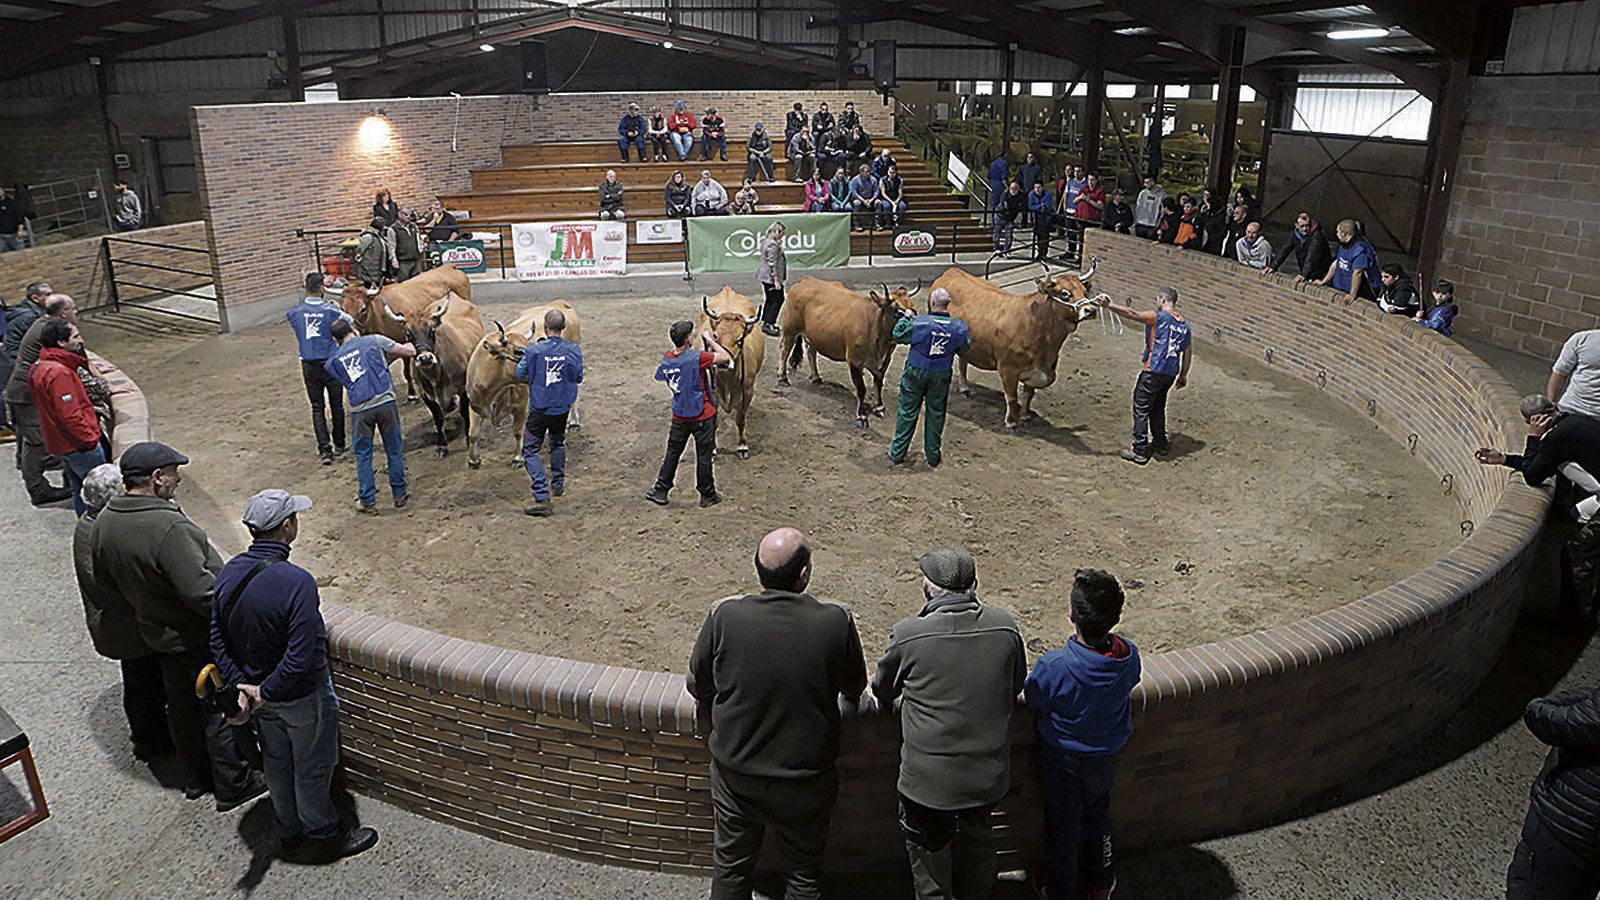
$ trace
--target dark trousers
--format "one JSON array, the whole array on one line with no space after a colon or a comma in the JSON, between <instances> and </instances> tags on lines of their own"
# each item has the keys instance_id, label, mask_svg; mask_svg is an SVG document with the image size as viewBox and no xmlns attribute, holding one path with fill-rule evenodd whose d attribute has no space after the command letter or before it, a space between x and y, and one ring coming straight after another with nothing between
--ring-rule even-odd
<instances>
[{"instance_id":1,"label":"dark trousers","mask_svg":"<svg viewBox=\"0 0 1600 900\"><path fill-rule=\"evenodd\" d=\"M669 435L665 457L655 485L657 491L665 493L672 488L678 464L691 436L694 440L696 453L696 488L702 496L710 496L716 493L713 475L713 462L717 417L713 416L705 420L693 421L674 419Z\"/></svg>"},{"instance_id":2,"label":"dark trousers","mask_svg":"<svg viewBox=\"0 0 1600 900\"><path fill-rule=\"evenodd\" d=\"M1138 237L1149 240L1154 240L1158 235L1158 230L1157 226L1138 224L1133 225L1133 234Z\"/></svg>"},{"instance_id":3,"label":"dark trousers","mask_svg":"<svg viewBox=\"0 0 1600 900\"><path fill-rule=\"evenodd\" d=\"M714 829L712 900L749 900L752 896L752 878L766 828L774 830L780 863L786 877L784 900L821 900L822 862L839 785L836 772L797 779L774 779L749 776L727 770L713 761L711 770Z\"/></svg>"},{"instance_id":4,"label":"dark trousers","mask_svg":"<svg viewBox=\"0 0 1600 900\"><path fill-rule=\"evenodd\" d=\"M765 298L761 314L761 320L764 325L776 325L785 298L783 288L772 283L763 282Z\"/></svg>"},{"instance_id":5,"label":"dark trousers","mask_svg":"<svg viewBox=\"0 0 1600 900\"><path fill-rule=\"evenodd\" d=\"M44 448L42 432L37 408L30 404L12 404L11 410L18 447L18 463L26 490L33 503L47 502L59 490L47 480L44 473L50 456Z\"/></svg>"},{"instance_id":6,"label":"dark trousers","mask_svg":"<svg viewBox=\"0 0 1600 900\"><path fill-rule=\"evenodd\" d=\"M1166 428L1166 403L1169 392L1177 377L1173 375L1166 375L1145 371L1140 373L1133 394L1133 451L1144 455L1151 447L1164 448L1168 446L1168 436Z\"/></svg>"},{"instance_id":7,"label":"dark trousers","mask_svg":"<svg viewBox=\"0 0 1600 900\"><path fill-rule=\"evenodd\" d=\"M167 722L171 738L184 771L187 786L211 787L219 801L237 800L246 792L250 776L249 766L238 746L233 731L220 714L206 710L195 695L195 684L199 673L207 661L203 654L157 655L168 703L166 709Z\"/></svg>"},{"instance_id":8,"label":"dark trousers","mask_svg":"<svg viewBox=\"0 0 1600 900\"><path fill-rule=\"evenodd\" d=\"M123 685L122 700L132 742L141 747L158 751L173 746L167 723L167 698L159 656L154 653L142 657L120 661Z\"/></svg>"},{"instance_id":9,"label":"dark trousers","mask_svg":"<svg viewBox=\"0 0 1600 900\"><path fill-rule=\"evenodd\" d=\"M1575 854L1543 825L1538 813L1530 809L1508 870L1506 900L1592 900L1600 895L1600 866Z\"/></svg>"},{"instance_id":10,"label":"dark trousers","mask_svg":"<svg viewBox=\"0 0 1600 900\"><path fill-rule=\"evenodd\" d=\"M1115 884L1115 860L1112 846L1109 807L1116 755L1092 756L1067 753L1045 743L1039 746L1040 781L1046 822L1046 871L1051 898L1077 898L1084 887L1106 889Z\"/></svg>"},{"instance_id":11,"label":"dark trousers","mask_svg":"<svg viewBox=\"0 0 1600 900\"><path fill-rule=\"evenodd\" d=\"M666 159L670 148L669 138L665 133L658 135L649 135L650 144L653 155Z\"/></svg>"},{"instance_id":12,"label":"dark trousers","mask_svg":"<svg viewBox=\"0 0 1600 900\"><path fill-rule=\"evenodd\" d=\"M1034 251L1033 260L1044 260L1048 254L1053 223L1053 213L1041 212L1035 215L1033 227Z\"/></svg>"},{"instance_id":13,"label":"dark trousers","mask_svg":"<svg viewBox=\"0 0 1600 900\"><path fill-rule=\"evenodd\" d=\"M532 491L536 500L550 500L550 490L563 490L565 481L566 435L569 412L564 412L553 415L531 410L526 421L523 450L524 463L530 477ZM547 437L551 462L549 483L547 483L542 453Z\"/></svg>"},{"instance_id":14,"label":"dark trousers","mask_svg":"<svg viewBox=\"0 0 1600 900\"><path fill-rule=\"evenodd\" d=\"M324 361L302 360L302 375L310 403L313 427L319 454L330 455L336 447L342 450L347 446L344 407L344 392L342 386L324 367ZM328 415L331 411L332 421L332 438L330 443Z\"/></svg>"},{"instance_id":15,"label":"dark trousers","mask_svg":"<svg viewBox=\"0 0 1600 900\"><path fill-rule=\"evenodd\" d=\"M900 795L900 819L910 861L915 893L918 900L942 900L990 897L997 880L997 861L991 814L994 804L959 810L934 810Z\"/></svg>"}]
</instances>

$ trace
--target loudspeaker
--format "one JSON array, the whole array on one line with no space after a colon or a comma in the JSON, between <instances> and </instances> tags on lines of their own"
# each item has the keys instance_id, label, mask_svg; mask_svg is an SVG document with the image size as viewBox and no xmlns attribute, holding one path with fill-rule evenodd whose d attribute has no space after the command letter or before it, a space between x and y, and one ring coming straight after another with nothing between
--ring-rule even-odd
<instances>
[{"instance_id":1,"label":"loudspeaker","mask_svg":"<svg viewBox=\"0 0 1600 900\"><path fill-rule=\"evenodd\" d=\"M873 40L873 64L872 69L875 86L881 90L897 87L896 60L896 41L891 39Z\"/></svg>"},{"instance_id":2,"label":"loudspeaker","mask_svg":"<svg viewBox=\"0 0 1600 900\"><path fill-rule=\"evenodd\" d=\"M528 40L518 43L521 76L519 91L525 94L546 94L550 92L546 54L546 45L544 41Z\"/></svg>"}]
</instances>

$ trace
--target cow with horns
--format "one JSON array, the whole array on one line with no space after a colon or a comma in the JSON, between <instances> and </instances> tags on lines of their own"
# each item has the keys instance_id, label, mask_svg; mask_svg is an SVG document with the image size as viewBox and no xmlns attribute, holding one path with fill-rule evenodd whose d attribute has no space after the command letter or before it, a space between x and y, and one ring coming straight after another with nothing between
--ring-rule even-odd
<instances>
[{"instance_id":1,"label":"cow with horns","mask_svg":"<svg viewBox=\"0 0 1600 900\"><path fill-rule=\"evenodd\" d=\"M353 283L346 288L340 301L345 312L350 315L359 331L365 334L380 334L398 342L404 342L407 317L431 309L451 293L471 304L471 284L467 274L452 266L436 267L403 282L385 285L370 292ZM418 398L413 359L404 358L403 368L407 389L407 402L415 402Z\"/></svg>"},{"instance_id":2,"label":"cow with horns","mask_svg":"<svg viewBox=\"0 0 1600 900\"><path fill-rule=\"evenodd\" d=\"M581 343L581 324L578 312L565 300L556 300L547 304L530 307L524 310L507 326L495 321L496 333L485 333L472 352L467 366L466 389L473 418L467 438L469 468L480 468L479 440L486 421L497 428L506 418L522 416L528 408L528 384L516 378L516 371L522 351L531 343L545 337L544 318L547 311L558 310L565 316L566 326L562 336L573 343ZM570 428L580 428L578 408L575 404L570 413ZM520 466L524 463L520 441L510 462Z\"/></svg>"},{"instance_id":3,"label":"cow with horns","mask_svg":"<svg viewBox=\"0 0 1600 900\"><path fill-rule=\"evenodd\" d=\"M950 314L969 323L971 344L959 357L958 385L963 395L971 397L967 366L999 372L1006 403L1005 428L1008 432L1032 418L1031 403L1034 393L1055 382L1059 355L1066 338L1083 322L1094 317L1098 309L1088 290L1098 261L1092 259L1088 270L1047 275L1037 280L1031 295L1018 295L958 268L951 267L933 283L951 293Z\"/></svg>"},{"instance_id":4,"label":"cow with horns","mask_svg":"<svg viewBox=\"0 0 1600 900\"><path fill-rule=\"evenodd\" d=\"M436 456L442 458L448 455L448 440L445 429L445 414L459 410L464 435L471 435L471 425L466 380L469 357L485 333L480 317L472 303L450 292L436 306L405 314L405 338L417 349L416 372L422 391L422 398L432 414L436 432ZM388 316L396 315L380 295L379 302Z\"/></svg>"},{"instance_id":5,"label":"cow with horns","mask_svg":"<svg viewBox=\"0 0 1600 900\"><path fill-rule=\"evenodd\" d=\"M755 384L764 362L765 344L760 335L750 341L753 329L760 323L753 302L730 287L726 287L713 298L703 297L701 314L696 333L712 332L718 343L727 349L732 357L732 362L712 376L719 410L733 414L738 430L737 457L748 458L750 451L746 433L747 414L755 392Z\"/></svg>"},{"instance_id":6,"label":"cow with horns","mask_svg":"<svg viewBox=\"0 0 1600 900\"><path fill-rule=\"evenodd\" d=\"M790 290L782 310L779 384L787 385L792 352L802 338L814 385L822 381L816 365L816 355L847 363L858 400L856 420L858 428L867 428L868 414L884 416L883 383L895 346L892 329L904 310L916 310L911 299L921 288L920 279L916 288L891 290L884 283L882 293L871 291L865 297L840 283L803 276ZM870 373L874 381L874 403L868 404L864 373Z\"/></svg>"}]
</instances>

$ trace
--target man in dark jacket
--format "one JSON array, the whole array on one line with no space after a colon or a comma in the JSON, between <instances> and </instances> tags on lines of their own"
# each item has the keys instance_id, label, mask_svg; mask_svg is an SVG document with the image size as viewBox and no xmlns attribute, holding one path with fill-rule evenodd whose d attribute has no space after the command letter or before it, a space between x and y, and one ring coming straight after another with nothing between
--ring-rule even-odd
<instances>
[{"instance_id":1,"label":"man in dark jacket","mask_svg":"<svg viewBox=\"0 0 1600 900\"><path fill-rule=\"evenodd\" d=\"M1320 279L1327 271L1333 260L1330 245L1318 222L1307 211L1297 214L1295 228L1263 272L1267 274L1282 270L1291 254L1296 258L1293 270L1296 282Z\"/></svg>"},{"instance_id":2,"label":"man in dark jacket","mask_svg":"<svg viewBox=\"0 0 1600 900\"><path fill-rule=\"evenodd\" d=\"M1027 210L1028 197L1022 192L1019 181L1011 181L1002 196L994 212L993 233L993 249L997 252L1009 253L1012 247L1014 230L1018 220Z\"/></svg>"},{"instance_id":3,"label":"man in dark jacket","mask_svg":"<svg viewBox=\"0 0 1600 900\"><path fill-rule=\"evenodd\" d=\"M625 189L619 180L615 170L607 170L599 187L599 215L601 219L619 221L626 219L625 204Z\"/></svg>"},{"instance_id":4,"label":"man in dark jacket","mask_svg":"<svg viewBox=\"0 0 1600 900\"><path fill-rule=\"evenodd\" d=\"M123 687L122 702L136 759L148 760L174 749L166 723L166 698L158 657L141 637L134 612L123 597L100 587L94 578L92 536L95 521L107 503L122 492L122 474L116 465L106 463L93 469L84 480L81 492L86 507L73 532L73 554L76 578L84 606L87 626L96 653L120 663Z\"/></svg>"},{"instance_id":5,"label":"man in dark jacket","mask_svg":"<svg viewBox=\"0 0 1600 900\"><path fill-rule=\"evenodd\" d=\"M266 791L260 776L250 770L221 714L203 707L194 695L197 676L211 660L209 641L213 585L223 563L204 532L186 516L172 498L181 479L177 467L188 463L188 457L159 442L140 442L128 448L119 460L127 493L112 499L96 521L92 538L93 579L102 590L120 595L135 612L141 637L158 654L168 701L167 723L185 773L185 796L193 800L214 789L218 812L229 811Z\"/></svg>"},{"instance_id":6,"label":"man in dark jacket","mask_svg":"<svg viewBox=\"0 0 1600 900\"><path fill-rule=\"evenodd\" d=\"M839 782L835 766L840 740L840 701L854 707L867 683L861 644L851 612L841 604L818 600L805 592L811 573L811 551L805 535L790 527L768 532L757 549L755 562L762 593L724 599L713 605L693 648L686 687L697 702L700 727L709 714L712 794L715 824L712 897L716 900L751 897L751 880L766 828L774 830L787 878L786 900L813 900L821 897L821 869Z\"/></svg>"},{"instance_id":7,"label":"man in dark jacket","mask_svg":"<svg viewBox=\"0 0 1600 900\"><path fill-rule=\"evenodd\" d=\"M303 838L311 841L316 855L324 859L348 857L372 848L378 836L372 828L343 829L331 795L332 778L338 761L338 703L331 682L327 658L326 633L316 581L309 572L287 561L291 546L298 535L298 514L311 509L311 499L270 488L249 499L242 519L253 539L249 549L229 561L218 575L208 642L225 683L238 687L240 708L230 722L242 725L253 716L280 838L287 845Z\"/></svg>"},{"instance_id":8,"label":"man in dark jacket","mask_svg":"<svg viewBox=\"0 0 1600 900\"><path fill-rule=\"evenodd\" d=\"M619 135L618 143L621 161L625 163L629 162L629 145L637 147L638 162L647 162L646 137L647 124L637 103L630 103L625 114L619 120L617 131Z\"/></svg>"},{"instance_id":9,"label":"man in dark jacket","mask_svg":"<svg viewBox=\"0 0 1600 900\"><path fill-rule=\"evenodd\" d=\"M10 366L3 393L18 437L18 465L31 502L37 506L69 499L71 492L67 487L56 488L44 477L49 455L45 447L37 409L33 405L28 383L29 372L41 349L41 333L45 321L52 317L75 321L76 309L71 297L51 292L49 284L35 283L27 288L27 301L21 308L13 310L7 326L4 347Z\"/></svg>"},{"instance_id":10,"label":"man in dark jacket","mask_svg":"<svg viewBox=\"0 0 1600 900\"><path fill-rule=\"evenodd\" d=\"M1552 748L1531 789L1529 807L1507 876L1506 900L1553 900L1557 898L1592 898L1600 894L1600 691L1566 691L1529 702L1523 720L1532 735Z\"/></svg>"},{"instance_id":11,"label":"man in dark jacket","mask_svg":"<svg viewBox=\"0 0 1600 900\"><path fill-rule=\"evenodd\" d=\"M918 614L896 623L871 685L880 709L898 713L903 737L898 782L901 821L918 899L953 897L988 897L998 875L990 813L1009 788L1010 720L1028 670L1019 629L1009 612L976 599L975 561L964 548L942 548L929 551L919 559L924 605Z\"/></svg>"},{"instance_id":12,"label":"man in dark jacket","mask_svg":"<svg viewBox=\"0 0 1600 900\"><path fill-rule=\"evenodd\" d=\"M1134 211L1127 201L1125 192L1120 189L1113 192L1107 206L1101 223L1103 228L1123 234L1131 234L1134 221Z\"/></svg>"},{"instance_id":13,"label":"man in dark jacket","mask_svg":"<svg viewBox=\"0 0 1600 900\"><path fill-rule=\"evenodd\" d=\"M830 112L827 101L820 102L817 110L813 115L810 125L812 133L820 140L821 136L834 131L836 124L834 115Z\"/></svg>"},{"instance_id":14,"label":"man in dark jacket","mask_svg":"<svg viewBox=\"0 0 1600 900\"><path fill-rule=\"evenodd\" d=\"M753 182L773 180L774 171L773 152L773 143L766 131L763 123L757 122L747 142L747 153L748 157L746 178Z\"/></svg>"}]
</instances>

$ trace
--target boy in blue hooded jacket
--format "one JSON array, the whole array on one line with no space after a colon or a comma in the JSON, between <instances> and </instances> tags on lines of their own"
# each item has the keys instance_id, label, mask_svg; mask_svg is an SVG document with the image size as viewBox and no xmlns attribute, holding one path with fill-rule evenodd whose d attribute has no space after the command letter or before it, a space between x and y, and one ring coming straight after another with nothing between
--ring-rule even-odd
<instances>
[{"instance_id":1,"label":"boy in blue hooded jacket","mask_svg":"<svg viewBox=\"0 0 1600 900\"><path fill-rule=\"evenodd\" d=\"M1119 621L1125 597L1115 577L1101 570L1081 569L1076 572L1069 616L1077 631L1062 648L1042 656L1025 682L1024 699L1035 712L1047 835L1046 873L1050 898L1109 898L1115 885L1115 864L1110 831L1109 804L1116 757L1132 732L1130 693L1140 678L1140 659L1135 645L1111 631Z\"/></svg>"}]
</instances>

